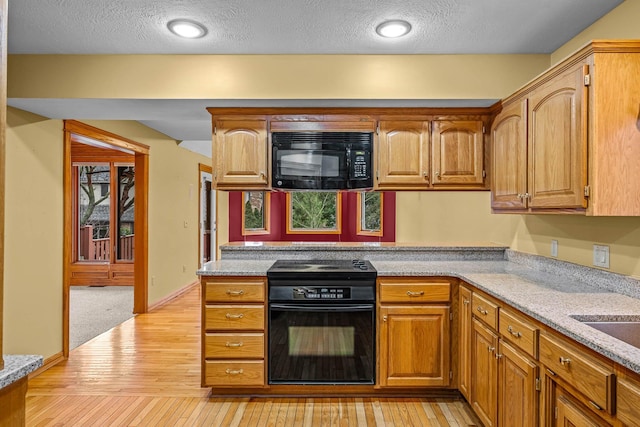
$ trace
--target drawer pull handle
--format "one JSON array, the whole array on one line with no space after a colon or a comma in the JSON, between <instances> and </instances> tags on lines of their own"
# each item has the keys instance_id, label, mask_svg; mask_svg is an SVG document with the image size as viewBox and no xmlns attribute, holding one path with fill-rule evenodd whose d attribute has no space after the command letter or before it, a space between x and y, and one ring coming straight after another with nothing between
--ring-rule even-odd
<instances>
[{"instance_id":1,"label":"drawer pull handle","mask_svg":"<svg viewBox=\"0 0 640 427\"><path fill-rule=\"evenodd\" d=\"M243 342L226 342L226 347L241 347L243 346Z\"/></svg>"},{"instance_id":2,"label":"drawer pull handle","mask_svg":"<svg viewBox=\"0 0 640 427\"><path fill-rule=\"evenodd\" d=\"M480 306L478 306L477 309L477 311L486 316L487 314L488 316L488 311L483 308Z\"/></svg>"},{"instance_id":3,"label":"drawer pull handle","mask_svg":"<svg viewBox=\"0 0 640 427\"><path fill-rule=\"evenodd\" d=\"M513 336L517 338L519 338L523 335L521 333L516 331L509 325L507 329L508 332Z\"/></svg>"},{"instance_id":4,"label":"drawer pull handle","mask_svg":"<svg viewBox=\"0 0 640 427\"><path fill-rule=\"evenodd\" d=\"M561 365L566 366L567 366L571 363L571 359L562 357L559 357L559 361Z\"/></svg>"},{"instance_id":5,"label":"drawer pull handle","mask_svg":"<svg viewBox=\"0 0 640 427\"><path fill-rule=\"evenodd\" d=\"M599 405L592 401L589 401L590 404L596 409L600 411L604 410L603 409L603 408L599 406Z\"/></svg>"},{"instance_id":6,"label":"drawer pull handle","mask_svg":"<svg viewBox=\"0 0 640 427\"><path fill-rule=\"evenodd\" d=\"M230 369L226 369L225 373L226 372L229 375L239 375L243 374L243 369L234 370Z\"/></svg>"},{"instance_id":7,"label":"drawer pull handle","mask_svg":"<svg viewBox=\"0 0 640 427\"><path fill-rule=\"evenodd\" d=\"M414 297L423 296L424 295L424 291L407 291L406 295L410 297Z\"/></svg>"},{"instance_id":8,"label":"drawer pull handle","mask_svg":"<svg viewBox=\"0 0 640 427\"><path fill-rule=\"evenodd\" d=\"M229 319L242 319L244 316L244 314L240 313L241 314L236 314L226 313L226 318Z\"/></svg>"},{"instance_id":9,"label":"drawer pull handle","mask_svg":"<svg viewBox=\"0 0 640 427\"><path fill-rule=\"evenodd\" d=\"M240 296L244 295L244 290L227 290L226 293L227 295L232 296Z\"/></svg>"},{"instance_id":10,"label":"drawer pull handle","mask_svg":"<svg viewBox=\"0 0 640 427\"><path fill-rule=\"evenodd\" d=\"M471 302L467 299L463 299L463 304L465 305L467 305Z\"/></svg>"}]
</instances>

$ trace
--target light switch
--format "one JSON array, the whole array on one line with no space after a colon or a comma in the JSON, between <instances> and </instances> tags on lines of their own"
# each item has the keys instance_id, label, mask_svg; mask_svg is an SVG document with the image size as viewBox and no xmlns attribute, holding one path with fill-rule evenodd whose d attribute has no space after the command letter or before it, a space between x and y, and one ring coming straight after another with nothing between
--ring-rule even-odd
<instances>
[{"instance_id":1,"label":"light switch","mask_svg":"<svg viewBox=\"0 0 640 427\"><path fill-rule=\"evenodd\" d=\"M593 245L593 265L598 267L609 268L609 246L603 245Z\"/></svg>"}]
</instances>

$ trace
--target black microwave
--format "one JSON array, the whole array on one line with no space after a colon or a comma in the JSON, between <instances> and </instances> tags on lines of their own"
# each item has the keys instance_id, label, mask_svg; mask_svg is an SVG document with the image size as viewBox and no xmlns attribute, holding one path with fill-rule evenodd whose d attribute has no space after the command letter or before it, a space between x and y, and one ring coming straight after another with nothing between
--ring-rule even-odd
<instances>
[{"instance_id":1,"label":"black microwave","mask_svg":"<svg viewBox=\"0 0 640 427\"><path fill-rule=\"evenodd\" d=\"M272 188L284 190L344 190L371 189L373 185L372 169L373 155L373 133L369 132L272 132Z\"/></svg>"}]
</instances>

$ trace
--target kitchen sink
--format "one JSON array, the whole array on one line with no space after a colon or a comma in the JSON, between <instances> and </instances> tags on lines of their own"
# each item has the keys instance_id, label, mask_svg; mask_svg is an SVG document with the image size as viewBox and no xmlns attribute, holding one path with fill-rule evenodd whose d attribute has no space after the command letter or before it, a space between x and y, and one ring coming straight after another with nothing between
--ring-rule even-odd
<instances>
[{"instance_id":1,"label":"kitchen sink","mask_svg":"<svg viewBox=\"0 0 640 427\"><path fill-rule=\"evenodd\" d=\"M606 319L606 317L596 320L593 316L585 317L571 316L584 324L629 344L640 349L640 317L636 316L626 316Z\"/></svg>"}]
</instances>

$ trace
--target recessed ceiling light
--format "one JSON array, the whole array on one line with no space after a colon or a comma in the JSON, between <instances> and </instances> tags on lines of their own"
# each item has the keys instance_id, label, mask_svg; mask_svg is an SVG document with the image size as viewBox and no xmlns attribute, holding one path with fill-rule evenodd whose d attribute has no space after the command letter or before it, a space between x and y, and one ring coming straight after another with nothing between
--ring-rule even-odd
<instances>
[{"instance_id":1,"label":"recessed ceiling light","mask_svg":"<svg viewBox=\"0 0 640 427\"><path fill-rule=\"evenodd\" d=\"M167 25L168 29L173 33L181 37L188 38L199 38L204 36L207 32L206 28L202 25L196 22L188 20L180 19L171 21Z\"/></svg>"},{"instance_id":2,"label":"recessed ceiling light","mask_svg":"<svg viewBox=\"0 0 640 427\"><path fill-rule=\"evenodd\" d=\"M411 26L407 21L401 20L390 20L382 23L376 27L376 32L381 36L389 38L395 38L403 36L410 32Z\"/></svg>"}]
</instances>

